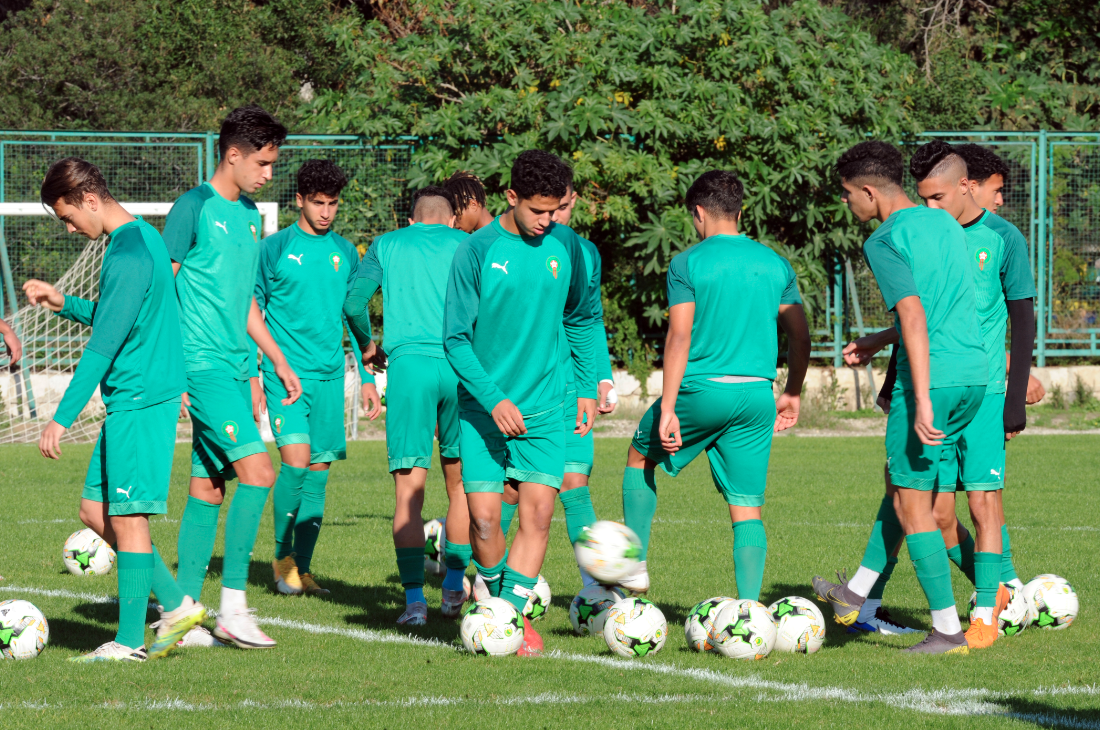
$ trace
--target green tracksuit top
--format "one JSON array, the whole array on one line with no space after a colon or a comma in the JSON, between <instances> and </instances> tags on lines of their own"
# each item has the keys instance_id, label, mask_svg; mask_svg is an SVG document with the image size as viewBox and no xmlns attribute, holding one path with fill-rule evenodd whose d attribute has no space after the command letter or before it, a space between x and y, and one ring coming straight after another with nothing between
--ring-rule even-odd
<instances>
[{"instance_id":1,"label":"green tracksuit top","mask_svg":"<svg viewBox=\"0 0 1100 730\"><path fill-rule=\"evenodd\" d=\"M602 304L602 259L598 250L592 242L578 235L582 247L585 269L588 281L592 309L597 321L591 329L596 357L596 371L597 383L606 380L613 382L613 378ZM563 325L559 340L563 367L567 375L567 392L575 392L575 387L569 343Z\"/></svg>"},{"instance_id":2,"label":"green tracksuit top","mask_svg":"<svg viewBox=\"0 0 1100 730\"><path fill-rule=\"evenodd\" d=\"M667 275L667 293L670 307L689 302L695 303L690 349L683 382L727 376L759 377L775 381L778 350L777 320L780 304L801 304L795 273L787 260L767 247L743 235L713 235L672 258Z\"/></svg>"},{"instance_id":3,"label":"green tracksuit top","mask_svg":"<svg viewBox=\"0 0 1100 730\"><path fill-rule=\"evenodd\" d=\"M175 279L187 372L219 370L236 379L248 379L250 372L247 321L253 297L260 250L261 217L255 205L243 194L236 202L225 199L207 182L181 195L168 214L164 231L164 238L171 259L182 265Z\"/></svg>"},{"instance_id":4,"label":"green tracksuit top","mask_svg":"<svg viewBox=\"0 0 1100 730\"><path fill-rule=\"evenodd\" d=\"M992 213L986 212L975 221L964 226L968 254L968 263L973 275L980 329L989 365L989 381L985 392L998 394L1006 392L1006 368L1005 345L1008 324L1007 301L1037 297L1030 265L1027 243L1020 231L1011 223Z\"/></svg>"},{"instance_id":5,"label":"green tracksuit top","mask_svg":"<svg viewBox=\"0 0 1100 730\"><path fill-rule=\"evenodd\" d=\"M61 426L70 427L99 385L107 412L141 409L169 401L186 390L182 344L171 261L160 234L149 224L139 218L112 231L101 267L98 303L66 295L64 307L57 315L94 328L83 355L54 417Z\"/></svg>"},{"instance_id":6,"label":"green tracksuit top","mask_svg":"<svg viewBox=\"0 0 1100 730\"><path fill-rule=\"evenodd\" d=\"M944 210L915 206L895 211L883 222L866 241L863 248L865 258L875 277L888 309L893 311L898 301L909 296L918 296L925 311L929 341L930 388L986 385L989 380L989 367L976 312L975 285L969 262L966 234L956 220ZM899 338L897 372L899 385L907 390L912 388L908 356L903 337ZM901 327L895 313L895 323L900 337Z\"/></svg>"},{"instance_id":7,"label":"green tracksuit top","mask_svg":"<svg viewBox=\"0 0 1100 730\"><path fill-rule=\"evenodd\" d=\"M444 316L444 351L459 380L460 409L490 412L499 403L508 398L525 416L538 414L564 404L567 377L560 359L559 340L563 321L572 356L578 398L596 398L595 356L591 331L597 320L592 308L581 238L568 227L552 224L543 234L529 239L505 230L498 219L470 236L459 246L449 275Z\"/></svg>"}]
</instances>

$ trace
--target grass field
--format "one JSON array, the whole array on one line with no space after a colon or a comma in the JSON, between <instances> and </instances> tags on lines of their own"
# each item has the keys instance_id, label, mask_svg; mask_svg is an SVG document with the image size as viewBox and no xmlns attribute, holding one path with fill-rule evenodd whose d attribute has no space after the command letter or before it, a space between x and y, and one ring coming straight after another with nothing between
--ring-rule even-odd
<instances>
[{"instance_id":1,"label":"grass field","mask_svg":"<svg viewBox=\"0 0 1100 730\"><path fill-rule=\"evenodd\" d=\"M825 648L813 656L775 655L751 664L689 652L679 626L695 601L734 591L729 514L711 485L707 463L700 458L676 480L659 476L659 505L650 554L651 596L668 617L671 638L659 654L637 661L614 660L601 639L573 637L566 612L579 583L559 506L544 574L555 593L552 608L539 627L550 653L542 659L481 659L461 652L456 623L439 618L439 579L429 578L430 624L417 631L399 631L393 623L404 604L390 537L393 496L382 442L352 443L349 462L336 465L330 481L325 523L313 568L332 595L326 599L278 596L271 586L272 529L269 506L250 570L249 600L279 647L269 651L192 649L145 665L71 665L65 659L114 638L116 574L95 578L72 577L61 567L61 544L78 526L76 509L90 446L66 446L61 463L47 463L31 445L0 449L3 505L0 598L26 597L42 609L50 622L50 644L36 661L0 662L0 721L4 727L243 726L607 727L616 726L915 728L1037 726L1100 728L1100 567L1096 558L1100 537L1100 438L1093 436L1025 436L1009 447L1007 506L1018 570L1025 581L1041 572L1056 572L1074 583L1083 605L1079 620L1065 632L1030 630L967 657L912 657L898 651L916 638L848 636L830 620ZM810 577L856 567L881 494L882 444L875 438L784 438L775 440L765 513L769 550L763 601L793 594L810 597ZM619 489L626 440L599 439L592 483L597 514L621 520ZM167 563L175 565L177 525L186 497L188 447L178 447L169 514L153 522L153 534ZM927 614L911 563L903 557L885 597L896 616L926 628ZM438 469L431 472L425 517L443 516L446 504ZM222 544L220 538L202 600L216 608ZM972 588L955 572L957 605L964 606Z\"/></svg>"}]
</instances>

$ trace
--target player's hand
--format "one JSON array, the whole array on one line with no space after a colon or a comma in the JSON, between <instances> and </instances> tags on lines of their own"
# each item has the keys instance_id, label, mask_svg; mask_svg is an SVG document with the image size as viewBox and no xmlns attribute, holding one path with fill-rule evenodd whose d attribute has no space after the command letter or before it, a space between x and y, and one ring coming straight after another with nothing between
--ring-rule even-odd
<instances>
[{"instance_id":1,"label":"player's hand","mask_svg":"<svg viewBox=\"0 0 1100 730\"><path fill-rule=\"evenodd\" d=\"M617 406L618 396L615 390L613 382L605 380L598 383L598 412L601 414L608 414L613 412Z\"/></svg>"},{"instance_id":2,"label":"player's hand","mask_svg":"<svg viewBox=\"0 0 1100 730\"><path fill-rule=\"evenodd\" d=\"M864 365L872 359L882 348L875 346L870 337L861 337L848 344L843 351L845 363L850 366L860 366Z\"/></svg>"},{"instance_id":3,"label":"player's hand","mask_svg":"<svg viewBox=\"0 0 1100 730\"><path fill-rule=\"evenodd\" d=\"M303 391L298 377L291 367L283 359L283 362L273 367L276 375L280 380L289 396L281 401L282 405L289 405L297 401Z\"/></svg>"},{"instance_id":4,"label":"player's hand","mask_svg":"<svg viewBox=\"0 0 1100 730\"><path fill-rule=\"evenodd\" d=\"M4 343L8 352L9 358L9 366L15 365L22 358L22 344L14 332L10 332L4 335Z\"/></svg>"},{"instance_id":5,"label":"player's hand","mask_svg":"<svg viewBox=\"0 0 1100 730\"><path fill-rule=\"evenodd\" d=\"M680 432L680 423L678 418L673 410L666 411L662 409L659 425L659 431L662 447L667 453L674 453L682 447L682 438Z\"/></svg>"},{"instance_id":6,"label":"player's hand","mask_svg":"<svg viewBox=\"0 0 1100 730\"><path fill-rule=\"evenodd\" d=\"M504 399L493 408L491 415L499 430L506 436L519 436L527 433L522 415L513 403L509 399Z\"/></svg>"},{"instance_id":7,"label":"player's hand","mask_svg":"<svg viewBox=\"0 0 1100 730\"><path fill-rule=\"evenodd\" d=\"M883 413L888 415L890 411L890 405L891 407L890 399L881 396L878 397L876 402L879 407L883 412Z\"/></svg>"},{"instance_id":8,"label":"player's hand","mask_svg":"<svg viewBox=\"0 0 1100 730\"><path fill-rule=\"evenodd\" d=\"M1025 396L1025 401L1026 405L1033 405L1042 400L1046 393L1045 389L1040 381L1033 375L1029 375L1028 385Z\"/></svg>"},{"instance_id":9,"label":"player's hand","mask_svg":"<svg viewBox=\"0 0 1100 730\"><path fill-rule=\"evenodd\" d=\"M49 459L58 460L62 454L59 445L60 438L64 435L67 429L55 421L51 420L46 426L43 431L39 443L40 454Z\"/></svg>"},{"instance_id":10,"label":"player's hand","mask_svg":"<svg viewBox=\"0 0 1100 730\"><path fill-rule=\"evenodd\" d=\"M382 372L388 367L387 356L384 350L377 346L375 342L371 341L368 347L362 353L362 364L370 371L375 373Z\"/></svg>"},{"instance_id":11,"label":"player's hand","mask_svg":"<svg viewBox=\"0 0 1100 730\"><path fill-rule=\"evenodd\" d=\"M776 402L776 409L777 413L774 425L774 432L776 433L791 428L797 423L800 409L800 396L796 395L792 395L785 392L780 394Z\"/></svg>"},{"instance_id":12,"label":"player's hand","mask_svg":"<svg viewBox=\"0 0 1100 730\"><path fill-rule=\"evenodd\" d=\"M582 438L586 436L590 431L594 423L597 400L588 398L577 398L577 412L576 423L574 433Z\"/></svg>"},{"instance_id":13,"label":"player's hand","mask_svg":"<svg viewBox=\"0 0 1100 730\"><path fill-rule=\"evenodd\" d=\"M374 383L363 383L361 389L362 407L369 420L376 420L381 413L381 409L380 398Z\"/></svg>"},{"instance_id":14,"label":"player's hand","mask_svg":"<svg viewBox=\"0 0 1100 730\"><path fill-rule=\"evenodd\" d=\"M48 283L37 279L31 279L24 283L23 288L30 304L37 307L43 307L55 313L60 311L64 307L65 297L57 291L55 287Z\"/></svg>"},{"instance_id":15,"label":"player's hand","mask_svg":"<svg viewBox=\"0 0 1100 730\"><path fill-rule=\"evenodd\" d=\"M924 399L918 399L915 406L914 430L920 441L926 445L941 445L945 434L934 426L933 417L933 409L930 400Z\"/></svg>"},{"instance_id":16,"label":"player's hand","mask_svg":"<svg viewBox=\"0 0 1100 730\"><path fill-rule=\"evenodd\" d=\"M191 403L187 392L183 392L181 395L181 404L179 418L182 419L189 418L189 410Z\"/></svg>"},{"instance_id":17,"label":"player's hand","mask_svg":"<svg viewBox=\"0 0 1100 730\"><path fill-rule=\"evenodd\" d=\"M250 377L251 396L254 421L260 422L263 413L266 412L266 397L259 377Z\"/></svg>"},{"instance_id":18,"label":"player's hand","mask_svg":"<svg viewBox=\"0 0 1100 730\"><path fill-rule=\"evenodd\" d=\"M1022 431L1016 431L1012 432L1005 433L1005 441L1007 442L1011 440L1022 433Z\"/></svg>"}]
</instances>

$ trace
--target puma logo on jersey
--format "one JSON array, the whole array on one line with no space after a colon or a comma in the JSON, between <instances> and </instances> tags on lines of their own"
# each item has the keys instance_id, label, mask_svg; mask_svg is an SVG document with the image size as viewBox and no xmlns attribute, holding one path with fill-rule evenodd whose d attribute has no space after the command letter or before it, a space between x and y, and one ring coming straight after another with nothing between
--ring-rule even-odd
<instances>
[{"instance_id":1,"label":"puma logo on jersey","mask_svg":"<svg viewBox=\"0 0 1100 730\"><path fill-rule=\"evenodd\" d=\"M505 261L503 265L493 262L491 268L495 269L499 269L503 271L506 276L508 273L506 268L509 262Z\"/></svg>"},{"instance_id":2,"label":"puma logo on jersey","mask_svg":"<svg viewBox=\"0 0 1100 730\"><path fill-rule=\"evenodd\" d=\"M127 499L130 499L130 492L134 488L132 486L125 490L120 488L116 488L116 493L120 493L126 495Z\"/></svg>"},{"instance_id":3,"label":"puma logo on jersey","mask_svg":"<svg viewBox=\"0 0 1100 730\"><path fill-rule=\"evenodd\" d=\"M226 222L219 222L215 221L215 226L220 227L221 227L223 231L227 234L228 234Z\"/></svg>"},{"instance_id":4,"label":"puma logo on jersey","mask_svg":"<svg viewBox=\"0 0 1100 730\"><path fill-rule=\"evenodd\" d=\"M991 468L990 472L992 476L993 475L1000 477L1000 473L996 470Z\"/></svg>"},{"instance_id":5,"label":"puma logo on jersey","mask_svg":"<svg viewBox=\"0 0 1100 730\"><path fill-rule=\"evenodd\" d=\"M301 259L304 255L304 253L297 256L292 255L288 255L288 259L294 260L300 265L302 264Z\"/></svg>"}]
</instances>

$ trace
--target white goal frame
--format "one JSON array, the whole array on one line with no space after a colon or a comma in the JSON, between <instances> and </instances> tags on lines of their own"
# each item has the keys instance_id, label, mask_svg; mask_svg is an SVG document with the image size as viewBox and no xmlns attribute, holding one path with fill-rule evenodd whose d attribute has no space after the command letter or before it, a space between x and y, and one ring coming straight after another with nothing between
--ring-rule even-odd
<instances>
[{"instance_id":1,"label":"white goal frame","mask_svg":"<svg viewBox=\"0 0 1100 730\"><path fill-rule=\"evenodd\" d=\"M14 202L12 203L0 203L0 216L46 216L51 215L42 203L34 202ZM132 215L149 216L167 216L174 203L152 202L120 202L120 205ZM255 204L262 217L262 238L278 232L278 202L260 202Z\"/></svg>"}]
</instances>

